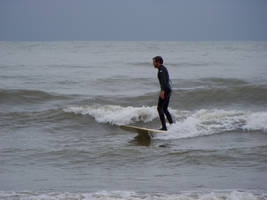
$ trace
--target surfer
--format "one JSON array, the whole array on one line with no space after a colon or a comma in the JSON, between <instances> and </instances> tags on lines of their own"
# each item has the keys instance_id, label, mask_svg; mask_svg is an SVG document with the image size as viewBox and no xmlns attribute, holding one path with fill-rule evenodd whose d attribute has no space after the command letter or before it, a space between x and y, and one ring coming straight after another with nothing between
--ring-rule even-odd
<instances>
[{"instance_id":1,"label":"surfer","mask_svg":"<svg viewBox=\"0 0 267 200\"><path fill-rule=\"evenodd\" d=\"M158 104L157 108L161 122L162 126L163 127L159 130L167 130L165 116L165 114L170 124L174 123L173 122L172 117L169 111L168 112L168 107L171 94L171 87L169 81L169 76L167 68L163 65L163 60L161 56L157 56L152 59L154 67L158 69L158 77L161 89L160 95L158 100Z\"/></svg>"}]
</instances>

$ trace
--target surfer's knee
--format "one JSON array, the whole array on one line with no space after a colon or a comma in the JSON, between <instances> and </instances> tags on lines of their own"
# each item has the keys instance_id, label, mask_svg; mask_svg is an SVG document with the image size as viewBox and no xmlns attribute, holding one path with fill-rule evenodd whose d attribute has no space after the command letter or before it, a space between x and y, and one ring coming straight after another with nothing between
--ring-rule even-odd
<instances>
[{"instance_id":1,"label":"surfer's knee","mask_svg":"<svg viewBox=\"0 0 267 200\"><path fill-rule=\"evenodd\" d=\"M166 115L168 112L169 114L168 109L164 109L163 107L163 111Z\"/></svg>"},{"instance_id":2,"label":"surfer's knee","mask_svg":"<svg viewBox=\"0 0 267 200\"><path fill-rule=\"evenodd\" d=\"M164 113L167 113L168 111L168 106L164 105L163 108Z\"/></svg>"},{"instance_id":3,"label":"surfer's knee","mask_svg":"<svg viewBox=\"0 0 267 200\"><path fill-rule=\"evenodd\" d=\"M158 106L157 109L159 113L164 113L164 110L162 106Z\"/></svg>"}]
</instances>

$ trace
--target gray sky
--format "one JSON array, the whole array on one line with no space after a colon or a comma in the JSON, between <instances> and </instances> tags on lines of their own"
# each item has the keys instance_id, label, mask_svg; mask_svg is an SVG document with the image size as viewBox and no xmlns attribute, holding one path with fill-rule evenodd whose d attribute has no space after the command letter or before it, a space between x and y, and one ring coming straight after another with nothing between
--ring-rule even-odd
<instances>
[{"instance_id":1,"label":"gray sky","mask_svg":"<svg viewBox=\"0 0 267 200\"><path fill-rule=\"evenodd\" d=\"M106 40L188 40L192 41L207 40L267 40L267 0L0 0L0 40Z\"/></svg>"}]
</instances>

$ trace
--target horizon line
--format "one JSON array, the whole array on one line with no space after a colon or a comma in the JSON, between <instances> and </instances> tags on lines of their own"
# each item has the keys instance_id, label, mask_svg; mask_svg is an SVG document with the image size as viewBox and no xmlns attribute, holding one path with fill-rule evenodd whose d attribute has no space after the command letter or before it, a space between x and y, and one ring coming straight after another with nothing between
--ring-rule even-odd
<instances>
[{"instance_id":1,"label":"horizon line","mask_svg":"<svg viewBox=\"0 0 267 200\"><path fill-rule=\"evenodd\" d=\"M1 40L0 38L0 42L267 42L267 40Z\"/></svg>"}]
</instances>

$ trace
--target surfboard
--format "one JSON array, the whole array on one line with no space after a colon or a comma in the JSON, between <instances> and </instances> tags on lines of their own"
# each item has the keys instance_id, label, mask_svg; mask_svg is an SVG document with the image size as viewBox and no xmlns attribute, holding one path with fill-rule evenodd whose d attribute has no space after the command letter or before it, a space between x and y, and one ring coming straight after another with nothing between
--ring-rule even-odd
<instances>
[{"instance_id":1,"label":"surfboard","mask_svg":"<svg viewBox=\"0 0 267 200\"><path fill-rule=\"evenodd\" d=\"M125 130L134 132L139 133L162 133L166 132L166 131L154 129L152 129L140 127L129 125L122 125L119 127Z\"/></svg>"},{"instance_id":2,"label":"surfboard","mask_svg":"<svg viewBox=\"0 0 267 200\"><path fill-rule=\"evenodd\" d=\"M166 131L154 129L152 129L140 127L129 125L121 125L120 128L121 128L128 131L138 133L139 138L140 136L143 137L149 137L149 138L153 136L150 134L157 133L162 133L166 132Z\"/></svg>"}]
</instances>

